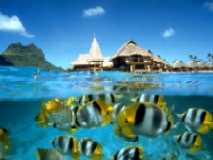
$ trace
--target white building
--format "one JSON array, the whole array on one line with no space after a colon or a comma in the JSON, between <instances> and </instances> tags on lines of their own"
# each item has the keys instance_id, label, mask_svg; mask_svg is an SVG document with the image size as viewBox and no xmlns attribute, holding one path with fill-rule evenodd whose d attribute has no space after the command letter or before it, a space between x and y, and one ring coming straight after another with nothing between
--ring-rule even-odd
<instances>
[{"instance_id":1,"label":"white building","mask_svg":"<svg viewBox=\"0 0 213 160\"><path fill-rule=\"evenodd\" d=\"M112 67L112 62L103 58L101 49L99 44L96 38L94 37L92 41L90 49L89 48L89 53L84 54L80 54L76 61L75 61L72 63L73 67L73 69L80 70L100 70L104 68L108 68Z\"/></svg>"},{"instance_id":2,"label":"white building","mask_svg":"<svg viewBox=\"0 0 213 160\"><path fill-rule=\"evenodd\" d=\"M75 61L72 63L73 67L73 69L86 69L84 70L91 69L98 69L102 67L103 63L103 59L101 49L98 42L94 36L89 52L90 53L84 54L80 54L76 61Z\"/></svg>"}]
</instances>

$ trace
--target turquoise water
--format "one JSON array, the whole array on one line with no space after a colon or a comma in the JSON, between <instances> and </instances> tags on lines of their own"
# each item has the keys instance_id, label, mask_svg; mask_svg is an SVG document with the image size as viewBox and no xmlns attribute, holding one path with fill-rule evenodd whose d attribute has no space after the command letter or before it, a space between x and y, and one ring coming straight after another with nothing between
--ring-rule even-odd
<instances>
[{"instance_id":1,"label":"turquoise water","mask_svg":"<svg viewBox=\"0 0 213 160\"><path fill-rule=\"evenodd\" d=\"M67 132L51 128L40 128L34 123L34 118L39 111L41 102L53 97L61 97L78 96L90 93L100 93L121 92L125 94L130 94L151 93L164 95L169 106L175 106L175 112L180 113L191 107L201 107L213 112L213 74L209 73L178 73L144 74L133 74L121 72L100 72L95 74L87 72L75 72L69 73L40 71L40 76L36 81L32 76L36 72L36 68L26 68L0 67L0 126L9 129L12 142L12 150L8 159L15 160L36 160L35 152L38 147L51 147L51 141L55 136L60 135L68 134ZM178 160L186 160L190 159L201 160L213 160L213 134L210 133L202 137L204 146L200 153L192 157L187 156L183 149L174 144L172 137L177 133L183 132L185 127L181 126L176 129L171 130L167 136L161 136L153 139L140 136L139 144L144 147L146 160L160 160L160 157L167 153L178 153ZM93 138L102 144L104 148L104 160L110 159L113 153L122 147L129 145L134 143L124 141L116 136L111 125L93 129L81 129L74 134L79 139L82 137L89 137ZM136 83L143 84L143 87L133 87Z\"/></svg>"},{"instance_id":2,"label":"turquoise water","mask_svg":"<svg viewBox=\"0 0 213 160\"><path fill-rule=\"evenodd\" d=\"M71 95L81 95L87 93L91 93L95 90L97 93L96 86L104 86L104 89L99 89L98 92L108 92L112 91L114 85L119 84L119 82L136 82L151 83L159 86L156 88L152 88L143 92L150 93L155 93L167 95L196 95L213 96L213 73L182 73L142 74L134 74L123 72L100 72L96 74L88 72L74 72L70 73L56 72L49 72L42 70L40 72L40 76L36 81L33 77L33 75L36 71L36 68L24 68L4 67L0 67L0 99L9 100L16 100L37 99L55 97L67 97Z\"/></svg>"}]
</instances>

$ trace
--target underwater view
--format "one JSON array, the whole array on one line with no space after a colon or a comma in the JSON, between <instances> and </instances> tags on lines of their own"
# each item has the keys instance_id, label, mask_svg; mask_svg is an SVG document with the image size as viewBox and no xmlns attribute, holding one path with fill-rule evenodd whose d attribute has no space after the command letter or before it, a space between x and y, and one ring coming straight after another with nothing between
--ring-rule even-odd
<instances>
[{"instance_id":1,"label":"underwater view","mask_svg":"<svg viewBox=\"0 0 213 160\"><path fill-rule=\"evenodd\" d=\"M37 160L38 153L43 154L43 150L38 151L39 148L57 149L61 155L56 154L51 150L55 160L67 159L101 159L105 160L114 159L119 159L170 160L213 160L212 120L208 128L204 127L197 129L196 126L190 128L190 123L187 125L187 117L183 120L178 116L184 112L186 117L192 115L191 119L197 120L196 116L202 116L200 112L205 112L206 115L212 116L213 108L213 74L208 73L134 73L114 71L92 72L86 71L65 73L67 72L40 70L39 76L35 79L33 76L37 69L32 67L0 67L0 124L1 128L5 128L9 137L8 148L8 153L6 153L6 159L11 160ZM190 135L184 136L185 132L189 134L196 134L195 138L200 137L201 141L195 141L201 146L194 148L193 146L181 145L181 141L186 141L190 139ZM171 120L172 126L167 126L162 130L155 129L147 130L148 127L164 127L163 121ZM82 145L79 153L75 152L72 148L77 140ZM130 120L136 116L133 124L127 121L123 124L122 117L124 113ZM78 124L74 124L73 115L68 115L70 111L74 111L77 107L76 112ZM140 116L133 114L135 106ZM154 102L157 106L161 106L160 110L155 110ZM70 139L74 139L72 147ZM124 131L117 130L120 126ZM138 127L145 124L145 128ZM182 134L177 140L174 138ZM104 114L107 108L110 110ZM192 109L197 107L197 111ZM96 144L94 149L93 143ZM136 150L132 149L136 146ZM148 123L153 120L153 123ZM168 118L161 118L165 116ZM128 150L121 150L125 148Z\"/></svg>"},{"instance_id":2,"label":"underwater view","mask_svg":"<svg viewBox=\"0 0 213 160\"><path fill-rule=\"evenodd\" d=\"M213 28L213 0L0 0L0 160L213 160Z\"/></svg>"}]
</instances>

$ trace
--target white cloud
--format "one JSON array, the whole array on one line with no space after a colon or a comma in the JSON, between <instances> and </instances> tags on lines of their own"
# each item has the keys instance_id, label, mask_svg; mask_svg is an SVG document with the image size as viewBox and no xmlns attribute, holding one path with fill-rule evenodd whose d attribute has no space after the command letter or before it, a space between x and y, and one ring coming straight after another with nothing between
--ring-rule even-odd
<instances>
[{"instance_id":1,"label":"white cloud","mask_svg":"<svg viewBox=\"0 0 213 160\"><path fill-rule=\"evenodd\" d=\"M209 9L209 11L213 11L213 1L209 1L204 3L204 7L205 7Z\"/></svg>"},{"instance_id":2,"label":"white cloud","mask_svg":"<svg viewBox=\"0 0 213 160\"><path fill-rule=\"evenodd\" d=\"M5 15L0 12L0 31L9 32L18 33L22 35L23 36L30 38L34 37L35 36L27 32L24 26L18 17L14 15L14 16L9 17L8 15Z\"/></svg>"},{"instance_id":3,"label":"white cloud","mask_svg":"<svg viewBox=\"0 0 213 160\"><path fill-rule=\"evenodd\" d=\"M163 38L169 38L175 35L176 32L175 32L174 28L171 27L167 29L162 33Z\"/></svg>"},{"instance_id":4,"label":"white cloud","mask_svg":"<svg viewBox=\"0 0 213 160\"><path fill-rule=\"evenodd\" d=\"M99 16L105 14L105 9L104 8L100 6L97 6L93 8L90 8L83 10L83 15L84 17L88 17Z\"/></svg>"}]
</instances>

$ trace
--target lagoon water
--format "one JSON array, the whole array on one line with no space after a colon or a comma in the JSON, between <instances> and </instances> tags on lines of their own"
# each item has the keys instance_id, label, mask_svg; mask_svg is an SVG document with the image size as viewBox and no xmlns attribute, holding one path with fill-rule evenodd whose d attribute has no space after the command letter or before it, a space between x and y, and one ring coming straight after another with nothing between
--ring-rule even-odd
<instances>
[{"instance_id":1,"label":"lagoon water","mask_svg":"<svg viewBox=\"0 0 213 160\"><path fill-rule=\"evenodd\" d=\"M213 113L213 73L165 73L135 74L123 72L99 72L95 73L85 72L73 72L69 73L59 72L48 72L41 69L39 78L34 80L33 75L36 71L36 68L26 68L4 67L0 67L0 127L8 128L12 141L12 150L7 160L36 160L36 149L43 147L51 148L51 140L56 136L70 133L53 128L39 128L35 123L34 118L40 109L41 102L53 98L65 98L71 96L78 96L90 93L96 94L101 93L121 92L127 95L131 95L143 93L152 94L160 94L164 96L169 106L175 106L175 112L178 113L184 112L188 107L202 107ZM200 153L194 156L190 156L186 155L184 150L175 144L172 137L176 134L185 131L184 125L181 125L176 129L171 130L168 135L155 138L148 138L141 136L139 143L144 147L145 159L150 160L158 160L167 153L176 153L178 156L178 160L213 160L213 133L203 136L203 148ZM114 135L113 128L110 124L109 126L92 129L81 129L74 134L79 139L82 137L88 137L93 138L102 144L104 148L104 160L111 159L112 154L124 146L135 144L124 140ZM70 160L70 157L65 158Z\"/></svg>"}]
</instances>

